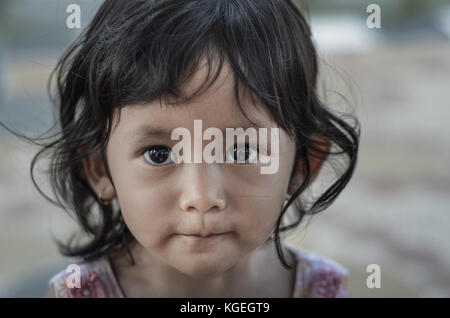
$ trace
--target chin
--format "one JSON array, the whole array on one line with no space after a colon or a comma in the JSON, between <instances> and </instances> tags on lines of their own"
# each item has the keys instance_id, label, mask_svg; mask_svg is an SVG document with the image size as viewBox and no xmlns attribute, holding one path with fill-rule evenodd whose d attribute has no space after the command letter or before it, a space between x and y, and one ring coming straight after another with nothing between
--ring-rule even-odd
<instances>
[{"instance_id":1,"label":"chin","mask_svg":"<svg viewBox=\"0 0 450 318\"><path fill-rule=\"evenodd\" d=\"M218 261L213 261L212 259L206 260L200 257L197 261L192 259L182 264L176 264L179 266L175 266L178 270L188 276L200 279L210 277L216 276L222 274L228 270L233 266L227 262L216 260Z\"/></svg>"}]
</instances>

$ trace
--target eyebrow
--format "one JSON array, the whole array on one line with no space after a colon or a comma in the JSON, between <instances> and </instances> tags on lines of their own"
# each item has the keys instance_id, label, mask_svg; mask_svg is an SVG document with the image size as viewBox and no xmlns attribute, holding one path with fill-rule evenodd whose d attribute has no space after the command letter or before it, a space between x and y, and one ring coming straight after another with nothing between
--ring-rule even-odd
<instances>
[{"instance_id":1,"label":"eyebrow","mask_svg":"<svg viewBox=\"0 0 450 318\"><path fill-rule=\"evenodd\" d=\"M170 139L172 134L172 130L168 130L165 128L156 127L146 124L148 125L141 125L136 129L132 131L129 135L130 138L136 141L144 140L150 138L165 138ZM260 126L251 123L241 123L241 125L234 127L229 127L219 128L225 135L225 128L242 128L245 130L248 128L254 128L263 127L265 126Z\"/></svg>"}]
</instances>

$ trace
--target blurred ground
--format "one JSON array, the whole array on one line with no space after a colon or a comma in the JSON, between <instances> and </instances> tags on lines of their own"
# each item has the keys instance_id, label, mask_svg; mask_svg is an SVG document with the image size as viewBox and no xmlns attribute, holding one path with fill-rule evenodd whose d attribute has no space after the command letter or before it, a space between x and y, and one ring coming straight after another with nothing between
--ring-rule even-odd
<instances>
[{"instance_id":1,"label":"blurred ground","mask_svg":"<svg viewBox=\"0 0 450 318\"><path fill-rule=\"evenodd\" d=\"M289 239L300 246L334 259L350 269L350 295L356 297L450 297L450 223L449 206L450 172L447 166L450 161L450 91L450 40L443 38L435 37L411 41L378 41L370 45L344 50L324 50L321 77L331 89L343 92L354 103L362 125L362 135L359 162L353 178L338 200L327 210L314 217L305 231ZM51 240L50 231L56 235L66 235L72 227L68 217L42 198L33 187L29 175L29 164L36 149L0 131L0 296L40 296L46 291L46 279L71 262L59 256ZM28 57L14 56L8 57L6 77L7 100L12 101L7 108L0 109L0 118L9 117L14 127L25 129L30 121L36 121L41 126L48 121L40 116L48 105L45 100L45 81L55 61L48 53ZM367 266L374 263L381 266L381 289L366 288ZM328 92L329 104L338 109L344 105L335 94ZM29 121L20 121L21 115L26 115ZM324 167L322 174L330 173L329 167ZM351 86L347 92L346 80Z\"/></svg>"},{"instance_id":2,"label":"blurred ground","mask_svg":"<svg viewBox=\"0 0 450 318\"><path fill-rule=\"evenodd\" d=\"M354 177L334 206L314 218L306 233L294 241L334 257L348 266L351 271L350 289L353 296L370 297L397 297L401 296L424 297L450 297L450 241L449 234L450 222L449 207L450 173L447 166L450 161L449 91L450 75L450 41L424 40L418 43L385 43L359 54L338 54L330 57L328 61L346 72L354 82L358 113L363 126L359 162ZM372 263L380 265L382 274L381 290L366 288L366 266Z\"/></svg>"}]
</instances>

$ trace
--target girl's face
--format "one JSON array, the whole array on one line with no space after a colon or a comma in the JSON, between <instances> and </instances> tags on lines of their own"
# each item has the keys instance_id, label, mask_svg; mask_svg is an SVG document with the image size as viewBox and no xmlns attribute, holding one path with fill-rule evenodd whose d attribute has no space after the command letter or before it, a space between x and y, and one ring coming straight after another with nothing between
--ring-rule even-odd
<instances>
[{"instance_id":1,"label":"girl's face","mask_svg":"<svg viewBox=\"0 0 450 318\"><path fill-rule=\"evenodd\" d=\"M225 64L218 79L206 92L186 105L162 107L158 102L142 105L133 105L122 108L120 121L113 129L107 148L107 155L112 178L115 185L115 194L109 184L111 196L116 195L125 221L137 241L147 253L186 274L195 277L218 274L229 269L266 241L272 232L284 202L295 157L295 144L284 131L280 128L279 149L279 168L276 174L260 174L261 163L220 163L208 164L204 160L200 163L167 164L158 166L146 150L153 145L163 145L170 148L180 141L171 139L170 133L174 128L185 127L194 135L194 120L202 119L202 130L212 127L222 129L252 126L239 109L234 95L233 78ZM248 117L265 127L277 127L269 112L251 104L251 99L244 95L241 100ZM201 68L185 88L190 93L206 75L205 69ZM169 131L168 135L141 136L143 127ZM192 236L188 234L207 234L224 233L206 239ZM203 140L203 149L212 141ZM223 149L224 155L233 149ZM194 141L192 137L192 153L194 153Z\"/></svg>"}]
</instances>

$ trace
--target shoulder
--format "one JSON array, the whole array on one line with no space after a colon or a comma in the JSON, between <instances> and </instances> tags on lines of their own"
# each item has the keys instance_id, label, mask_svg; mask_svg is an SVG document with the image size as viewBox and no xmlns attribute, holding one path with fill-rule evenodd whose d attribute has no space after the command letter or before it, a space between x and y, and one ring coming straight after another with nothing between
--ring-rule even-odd
<instances>
[{"instance_id":1,"label":"shoulder","mask_svg":"<svg viewBox=\"0 0 450 318\"><path fill-rule=\"evenodd\" d=\"M284 244L288 249L292 251L296 258L297 264L296 288L295 297L330 298L349 297L348 288L348 283L349 271L341 264L327 257L302 249L300 249L289 244Z\"/></svg>"},{"instance_id":2,"label":"shoulder","mask_svg":"<svg viewBox=\"0 0 450 318\"><path fill-rule=\"evenodd\" d=\"M97 260L89 262L84 261L77 264L71 264L54 275L49 279L48 284L50 289L44 297L69 298L94 298L119 297L112 274L108 259L107 257L103 257Z\"/></svg>"}]
</instances>

